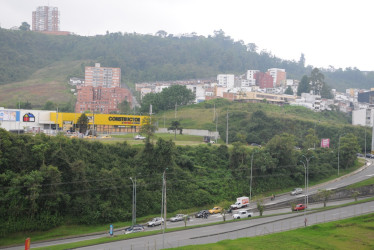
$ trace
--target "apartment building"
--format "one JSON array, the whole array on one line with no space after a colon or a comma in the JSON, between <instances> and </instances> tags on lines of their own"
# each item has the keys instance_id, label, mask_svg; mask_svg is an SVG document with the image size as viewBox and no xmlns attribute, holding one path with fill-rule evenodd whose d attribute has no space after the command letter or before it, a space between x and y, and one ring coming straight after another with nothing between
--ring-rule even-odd
<instances>
[{"instance_id":1,"label":"apartment building","mask_svg":"<svg viewBox=\"0 0 374 250\"><path fill-rule=\"evenodd\" d=\"M60 14L57 7L47 6L40 6L35 9L37 10L32 12L32 30L34 31L38 31L55 32L60 30Z\"/></svg>"},{"instance_id":2,"label":"apartment building","mask_svg":"<svg viewBox=\"0 0 374 250\"><path fill-rule=\"evenodd\" d=\"M257 85L262 89L267 88L273 88L273 77L270 75L266 73L260 72L256 72L254 76L254 77L256 80Z\"/></svg>"},{"instance_id":3,"label":"apartment building","mask_svg":"<svg viewBox=\"0 0 374 250\"><path fill-rule=\"evenodd\" d=\"M75 108L75 113L82 113L86 111L91 111L99 113L111 113L119 111L119 104L125 101L132 103L132 97L131 93L128 89L116 87L112 88L99 87L87 86L81 86L77 88L77 100Z\"/></svg>"},{"instance_id":4,"label":"apartment building","mask_svg":"<svg viewBox=\"0 0 374 250\"><path fill-rule=\"evenodd\" d=\"M85 86L100 87L109 88L120 87L121 79L121 69L119 68L114 68L102 67L101 68L100 63L96 63L94 67L85 67Z\"/></svg>"},{"instance_id":5,"label":"apartment building","mask_svg":"<svg viewBox=\"0 0 374 250\"><path fill-rule=\"evenodd\" d=\"M234 74L218 74L217 76L217 80L218 86L224 87L229 89L234 87L235 79L235 78Z\"/></svg>"},{"instance_id":6,"label":"apartment building","mask_svg":"<svg viewBox=\"0 0 374 250\"><path fill-rule=\"evenodd\" d=\"M286 80L286 73L285 69L271 68L272 69L268 69L267 74L268 74L273 77L273 87L278 87L283 84L285 84Z\"/></svg>"}]
</instances>

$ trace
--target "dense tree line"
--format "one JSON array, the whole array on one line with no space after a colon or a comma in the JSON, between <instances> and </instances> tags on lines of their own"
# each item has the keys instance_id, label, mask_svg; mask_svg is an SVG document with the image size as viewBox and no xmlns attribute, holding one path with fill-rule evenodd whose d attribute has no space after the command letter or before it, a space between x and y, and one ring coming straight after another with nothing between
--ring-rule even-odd
<instances>
[{"instance_id":1,"label":"dense tree line","mask_svg":"<svg viewBox=\"0 0 374 250\"><path fill-rule=\"evenodd\" d=\"M67 222L85 224L110 223L131 219L132 189L130 177L137 178L137 215L159 214L161 202L161 175L166 169L168 201L168 212L186 208L210 205L223 200L233 200L240 195L248 195L251 166L253 170L253 195L261 195L264 191L302 185L304 181L304 168L300 162L304 155L308 157L315 156L310 163L310 180L317 180L335 173L337 166L337 151L333 149L295 150L296 140L295 136L285 133L274 136L263 148L251 148L240 142L234 143L232 150L224 145L217 146L205 145L176 147L173 142L160 139L154 144L147 141L143 148L133 147L125 143L105 144L77 139L70 139L60 135L53 137L42 134L34 136L12 134L0 129L0 236L3 237L12 232L49 229ZM350 168L355 161L358 143L356 138L352 133L341 137L340 161L342 168Z\"/></svg>"},{"instance_id":2,"label":"dense tree line","mask_svg":"<svg viewBox=\"0 0 374 250\"><path fill-rule=\"evenodd\" d=\"M44 67L53 62L71 60L80 60L91 61L90 66L97 62L108 67L120 67L122 71L122 80L126 83L204 78L214 77L219 73L229 73L242 74L249 69L255 69L265 71L270 68L285 68L288 78L301 79L303 75L309 75L313 69L311 65L305 66L306 57L302 54L299 62L280 59L269 52L265 51L258 52L256 44L250 43L246 44L242 41L235 41L221 30L215 31L213 35L206 37L193 34L189 37L178 37L171 35L144 35L133 33L110 33L88 37L74 35L66 36L53 36L25 30L13 31L0 28L0 84L4 84L27 79L33 72ZM355 68L337 69L331 67L327 69L321 69L327 83L332 87L342 90L348 87L370 88L374 77L374 72L365 73ZM75 76L84 76L84 63Z\"/></svg>"}]
</instances>

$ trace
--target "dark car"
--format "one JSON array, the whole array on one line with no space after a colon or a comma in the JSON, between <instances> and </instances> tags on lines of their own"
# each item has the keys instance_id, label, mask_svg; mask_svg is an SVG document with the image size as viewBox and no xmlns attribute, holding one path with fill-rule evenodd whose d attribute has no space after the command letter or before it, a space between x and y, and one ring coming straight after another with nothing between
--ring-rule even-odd
<instances>
[{"instance_id":1,"label":"dark car","mask_svg":"<svg viewBox=\"0 0 374 250\"><path fill-rule=\"evenodd\" d=\"M367 155L366 153L366 158L374 158L374 155L369 153Z\"/></svg>"},{"instance_id":2,"label":"dark car","mask_svg":"<svg viewBox=\"0 0 374 250\"><path fill-rule=\"evenodd\" d=\"M356 156L359 157L364 157L364 155L360 153L357 153Z\"/></svg>"},{"instance_id":3,"label":"dark car","mask_svg":"<svg viewBox=\"0 0 374 250\"><path fill-rule=\"evenodd\" d=\"M134 225L124 229L124 233L127 234L138 232L141 232L145 230L144 227L144 226L137 224L138 225Z\"/></svg>"},{"instance_id":4,"label":"dark car","mask_svg":"<svg viewBox=\"0 0 374 250\"><path fill-rule=\"evenodd\" d=\"M195 214L195 218L204 218L204 216L209 214L209 210L203 210L199 211L199 212Z\"/></svg>"}]
</instances>

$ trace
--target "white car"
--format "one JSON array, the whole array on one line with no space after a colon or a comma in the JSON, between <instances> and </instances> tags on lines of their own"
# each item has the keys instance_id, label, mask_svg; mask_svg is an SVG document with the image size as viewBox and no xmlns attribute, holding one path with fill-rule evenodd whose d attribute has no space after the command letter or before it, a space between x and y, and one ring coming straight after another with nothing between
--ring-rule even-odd
<instances>
[{"instance_id":1,"label":"white car","mask_svg":"<svg viewBox=\"0 0 374 250\"><path fill-rule=\"evenodd\" d=\"M164 219L160 217L155 217L157 218L154 218L150 221L147 223L148 227L152 227L160 225L164 223Z\"/></svg>"},{"instance_id":2,"label":"white car","mask_svg":"<svg viewBox=\"0 0 374 250\"><path fill-rule=\"evenodd\" d=\"M253 215L253 213L248 211L249 210L239 210L241 211L237 211L232 215L234 219L238 219L252 217Z\"/></svg>"},{"instance_id":3,"label":"white car","mask_svg":"<svg viewBox=\"0 0 374 250\"><path fill-rule=\"evenodd\" d=\"M136 140L142 140L146 139L146 137L139 135L137 135L133 138Z\"/></svg>"},{"instance_id":4,"label":"white car","mask_svg":"<svg viewBox=\"0 0 374 250\"><path fill-rule=\"evenodd\" d=\"M296 188L292 191L291 192L290 194L293 195L301 194L303 192L302 188Z\"/></svg>"},{"instance_id":5,"label":"white car","mask_svg":"<svg viewBox=\"0 0 374 250\"><path fill-rule=\"evenodd\" d=\"M187 215L182 214L178 214L174 217L170 218L171 223L172 222L183 221L186 216L187 218Z\"/></svg>"}]
</instances>

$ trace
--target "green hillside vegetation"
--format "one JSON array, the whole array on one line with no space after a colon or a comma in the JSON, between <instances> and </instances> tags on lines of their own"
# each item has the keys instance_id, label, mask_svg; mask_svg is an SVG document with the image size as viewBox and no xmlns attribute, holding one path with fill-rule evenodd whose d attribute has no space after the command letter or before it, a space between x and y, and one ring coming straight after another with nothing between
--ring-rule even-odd
<instances>
[{"instance_id":1,"label":"green hillside vegetation","mask_svg":"<svg viewBox=\"0 0 374 250\"><path fill-rule=\"evenodd\" d=\"M168 127L173 120L179 120L183 129L204 129L212 131L216 131L216 122L214 119L214 104L218 119L217 129L224 142L226 135L226 114L229 113L229 134L228 138L230 144L234 142L265 144L276 135L287 133L294 135L297 146L303 148L313 148L315 143L318 147L322 138L330 138L330 148L337 148L339 135L343 136L349 133L353 133L357 137L360 147L361 152L365 152L365 129L362 127L356 127L351 125L351 118L347 114L336 111L330 111L314 112L304 107L292 106L287 105L282 107L275 105L263 103L243 103L231 102L224 99L216 99L194 105L185 106L178 109L175 117L175 111L162 112L154 116L154 119L160 128ZM370 152L370 146L371 130L366 128L367 151ZM309 133L313 142L308 144L304 139Z\"/></svg>"},{"instance_id":2,"label":"green hillside vegetation","mask_svg":"<svg viewBox=\"0 0 374 250\"><path fill-rule=\"evenodd\" d=\"M75 88L68 84L69 76L73 76L80 72L83 61L58 61L60 62L53 63L41 69L36 71L26 80L18 82L14 82L11 84L6 84L0 85L0 98L1 102L0 105L4 107L18 107L18 102L25 102L27 101L31 103L33 109L41 109L47 101L58 104L69 105L71 108L75 106L76 98L70 90Z\"/></svg>"},{"instance_id":3,"label":"green hillside vegetation","mask_svg":"<svg viewBox=\"0 0 374 250\"><path fill-rule=\"evenodd\" d=\"M233 249L272 249L276 246L277 249L358 249L373 249L374 247L373 235L374 219L374 214L366 215L339 221L310 226L310 227L284 232L248 238L242 238L234 240L225 240L212 244L194 245L176 248L170 248L185 250L194 249L210 250Z\"/></svg>"},{"instance_id":4,"label":"green hillside vegetation","mask_svg":"<svg viewBox=\"0 0 374 250\"><path fill-rule=\"evenodd\" d=\"M84 61L80 70L73 69L65 75L65 79L56 79L60 73L52 75L52 79L62 85L66 84L66 79L71 76L84 77L84 66L93 66L96 61L107 67L120 67L122 71L122 82L133 88L135 82L211 78L215 78L218 73L226 73L243 74L249 69L256 69L264 71L270 68L285 68L288 78L301 79L303 75L310 75L313 67L304 65L305 60L295 61L283 60L265 51L258 52L254 43L245 44L241 41L235 41L222 31L215 31L213 35L206 37L202 36L184 37L179 38L172 35L164 36L143 35L134 33L110 33L89 37L85 37L73 35L67 36L52 36L29 31L13 31L0 28L0 85L11 85L28 80L39 70L46 69L51 65L59 62L68 66L69 62ZM349 87L362 88L369 88L373 86L374 72L362 72L355 68L341 69L329 69L321 70L329 87L341 90ZM0 105L16 101L18 94L2 99ZM42 97L39 103L31 103L35 106L44 106ZM52 69L63 73L64 66ZM40 75L36 82L44 82L44 76Z\"/></svg>"},{"instance_id":5,"label":"green hillside vegetation","mask_svg":"<svg viewBox=\"0 0 374 250\"><path fill-rule=\"evenodd\" d=\"M34 136L12 134L0 129L0 223L0 237L5 237L11 233L51 229L63 224L99 224L117 221L127 221L131 219L132 184L129 177L137 178L137 196L141 202L137 203L137 215L142 216L160 213L161 189L161 177L166 168L168 203L168 212L214 204L225 201L233 201L237 197L248 194L250 174L253 156L253 177L252 190L255 197L271 190L275 191L302 185L304 181L304 166L299 162L305 158L301 156L314 157L309 166L309 176L311 183L337 174L337 150L318 148L308 151L309 145L300 149L295 148L297 140L294 135L287 133L276 134L261 148L247 146L239 141L235 142L232 146L203 144L191 146L176 146L173 141L160 138L152 143L131 146L125 142L119 143L104 143L94 140L70 139L62 135L51 137L40 133ZM354 134L358 128L351 127L352 132L341 137L340 152L340 169L345 170L356 168L356 154L359 150L359 142ZM313 143L313 133L308 133L301 138L308 143ZM335 133L334 126L326 130ZM295 130L295 134L304 134Z\"/></svg>"}]
</instances>

